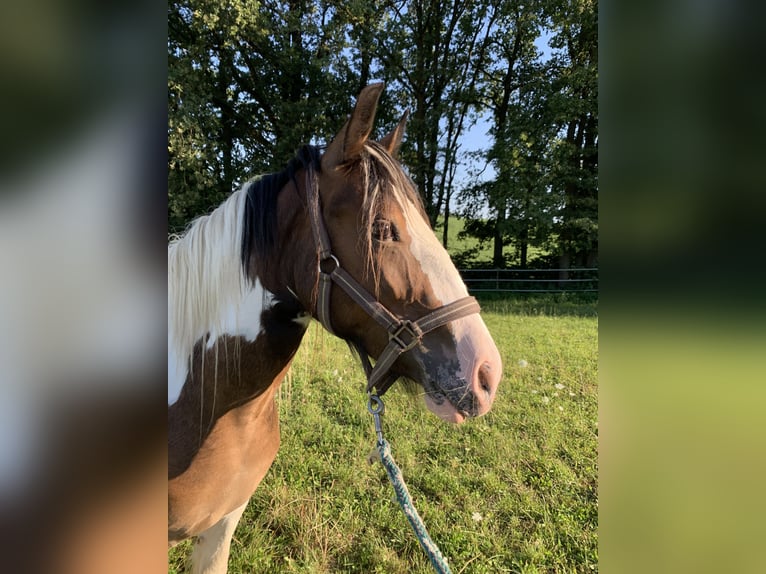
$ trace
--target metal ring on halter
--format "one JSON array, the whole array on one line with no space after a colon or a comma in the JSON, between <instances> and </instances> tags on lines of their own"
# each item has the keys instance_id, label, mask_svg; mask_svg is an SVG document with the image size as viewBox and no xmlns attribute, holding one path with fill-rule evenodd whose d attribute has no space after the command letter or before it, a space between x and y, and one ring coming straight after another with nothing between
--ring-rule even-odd
<instances>
[{"instance_id":1,"label":"metal ring on halter","mask_svg":"<svg viewBox=\"0 0 766 574\"><path fill-rule=\"evenodd\" d=\"M318 268L319 272L329 275L333 273L337 269L341 267L340 263L336 256L331 254L324 259L320 260L318 264ZM332 270L328 271L324 271L321 265L327 261L334 261L335 266Z\"/></svg>"}]
</instances>

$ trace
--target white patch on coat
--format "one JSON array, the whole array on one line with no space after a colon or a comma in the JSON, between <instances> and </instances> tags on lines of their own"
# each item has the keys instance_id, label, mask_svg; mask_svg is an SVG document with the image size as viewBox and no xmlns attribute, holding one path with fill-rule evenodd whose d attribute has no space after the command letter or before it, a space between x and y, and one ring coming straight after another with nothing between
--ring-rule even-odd
<instances>
[{"instance_id":1,"label":"white patch on coat","mask_svg":"<svg viewBox=\"0 0 766 574\"><path fill-rule=\"evenodd\" d=\"M168 406L174 404L178 399L187 377L189 357L183 354L174 348L174 338L173 334L169 329L168 334L168 377L167 382L168 402Z\"/></svg>"},{"instance_id":2,"label":"white patch on coat","mask_svg":"<svg viewBox=\"0 0 766 574\"><path fill-rule=\"evenodd\" d=\"M209 335L206 345L206 349L212 349L218 339L225 335L236 337L243 337L249 342L254 342L262 330L261 318L263 312L272 307L274 302L274 294L264 289L260 281L256 280L254 287L238 302L231 303L221 310L219 316L212 321L208 331L201 336ZM190 351L185 353L172 347L173 333L169 329L168 336L168 405L174 404L178 399L189 372Z\"/></svg>"},{"instance_id":3,"label":"white patch on coat","mask_svg":"<svg viewBox=\"0 0 766 574\"><path fill-rule=\"evenodd\" d=\"M445 305L468 295L467 288L444 247L443 247L414 204L408 201L404 211L408 232L412 239L410 246L410 250L415 259L419 262L424 273L428 276L433 290L437 298Z\"/></svg>"},{"instance_id":4,"label":"white patch on coat","mask_svg":"<svg viewBox=\"0 0 766 574\"><path fill-rule=\"evenodd\" d=\"M260 281L256 280L254 288L238 303L230 305L224 312L218 326L211 329L206 348L211 349L219 337L224 335L244 337L249 342L253 342L262 331L261 318L262 313L273 306L274 294L264 289Z\"/></svg>"},{"instance_id":5,"label":"white patch on coat","mask_svg":"<svg viewBox=\"0 0 766 574\"><path fill-rule=\"evenodd\" d=\"M468 291L460 275L448 254L413 204L409 203L405 206L404 213L408 231L411 237L410 250L413 256L419 263L423 272L429 279L430 285L437 298L445 305L467 296ZM478 370L485 364L495 365L499 375L501 368L501 359L493 340L480 314L473 314L457 319L450 324L455 342L459 369L457 376L466 380L469 385L477 384ZM445 420L459 422L463 419L446 401L441 404L426 400L429 409Z\"/></svg>"}]
</instances>

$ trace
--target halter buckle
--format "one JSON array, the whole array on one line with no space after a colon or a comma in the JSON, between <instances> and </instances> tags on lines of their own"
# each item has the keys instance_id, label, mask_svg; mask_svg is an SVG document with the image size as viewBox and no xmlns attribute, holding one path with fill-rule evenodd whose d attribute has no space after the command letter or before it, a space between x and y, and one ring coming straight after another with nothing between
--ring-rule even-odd
<instances>
[{"instance_id":1,"label":"halter buckle","mask_svg":"<svg viewBox=\"0 0 766 574\"><path fill-rule=\"evenodd\" d=\"M415 347L420 341L423 335L422 331L414 322L407 320L403 320L397 325L395 330L389 333L389 341L395 342L403 352L407 351Z\"/></svg>"}]
</instances>

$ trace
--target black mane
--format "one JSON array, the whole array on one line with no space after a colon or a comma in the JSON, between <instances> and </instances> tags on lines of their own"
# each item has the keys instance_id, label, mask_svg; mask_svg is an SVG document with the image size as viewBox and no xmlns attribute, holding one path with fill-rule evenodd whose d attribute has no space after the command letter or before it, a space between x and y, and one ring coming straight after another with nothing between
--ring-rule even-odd
<instances>
[{"instance_id":1,"label":"black mane","mask_svg":"<svg viewBox=\"0 0 766 574\"><path fill-rule=\"evenodd\" d=\"M319 148L315 146L303 145L282 171L265 175L247 184L243 221L241 261L246 273L248 268L248 263L254 250L258 253L269 253L275 244L277 232L277 198L281 189L291 181L298 187L295 177L297 172L310 166L316 171L320 171L320 161L321 153Z\"/></svg>"}]
</instances>

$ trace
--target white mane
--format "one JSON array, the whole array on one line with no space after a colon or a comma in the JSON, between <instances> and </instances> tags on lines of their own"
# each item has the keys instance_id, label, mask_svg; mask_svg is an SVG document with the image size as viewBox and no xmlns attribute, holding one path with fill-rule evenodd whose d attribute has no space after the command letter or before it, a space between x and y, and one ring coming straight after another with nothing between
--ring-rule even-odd
<instances>
[{"instance_id":1,"label":"white mane","mask_svg":"<svg viewBox=\"0 0 766 574\"><path fill-rule=\"evenodd\" d=\"M238 307L247 292L247 283L241 260L241 249L244 202L247 194L247 185L233 194L211 213L195 220L184 235L168 245L168 396L169 404L176 401L183 385L195 342L210 332L212 341L217 334L223 333L227 310Z\"/></svg>"}]
</instances>

